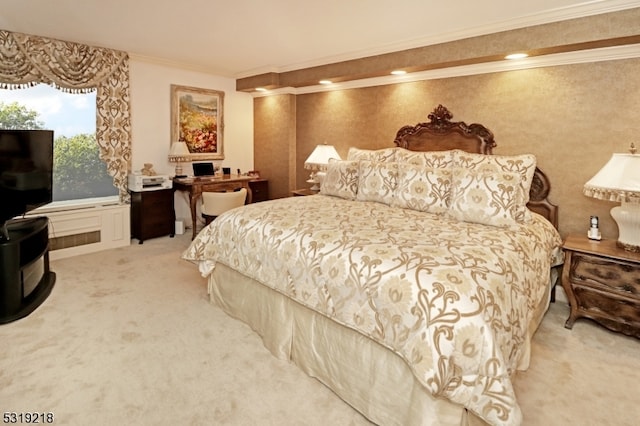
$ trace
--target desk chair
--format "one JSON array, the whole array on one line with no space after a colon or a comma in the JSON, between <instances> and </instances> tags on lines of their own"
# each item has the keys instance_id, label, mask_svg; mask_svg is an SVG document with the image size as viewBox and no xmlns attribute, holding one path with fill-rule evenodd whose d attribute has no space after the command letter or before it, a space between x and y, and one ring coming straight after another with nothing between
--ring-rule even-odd
<instances>
[{"instance_id":1,"label":"desk chair","mask_svg":"<svg viewBox=\"0 0 640 426\"><path fill-rule=\"evenodd\" d=\"M241 188L240 190L227 192L202 192L202 216L205 221L205 225L207 225L218 216L228 210L245 205L247 194L246 188Z\"/></svg>"}]
</instances>

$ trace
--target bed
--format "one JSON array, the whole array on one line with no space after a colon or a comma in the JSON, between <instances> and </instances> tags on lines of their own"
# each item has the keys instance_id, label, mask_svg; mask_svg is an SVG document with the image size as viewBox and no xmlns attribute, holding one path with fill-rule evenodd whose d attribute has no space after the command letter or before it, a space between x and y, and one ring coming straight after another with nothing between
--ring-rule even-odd
<instances>
[{"instance_id":1,"label":"bed","mask_svg":"<svg viewBox=\"0 0 640 426\"><path fill-rule=\"evenodd\" d=\"M318 379L372 422L383 425L429 425L522 424L522 416L511 381L516 371L528 368L531 339L549 305L562 258L560 237L557 231L557 207L547 199L551 186L531 155L507 156L493 155L494 136L484 125L453 122L449 110L440 104L428 117L430 121L400 128L391 147L375 150L351 148L346 160L330 162L319 195L278 199L241 207L223 214L200 232L182 256L197 265L208 281L208 291L213 302L254 329L274 356L292 361L307 374Z\"/></svg>"}]
</instances>

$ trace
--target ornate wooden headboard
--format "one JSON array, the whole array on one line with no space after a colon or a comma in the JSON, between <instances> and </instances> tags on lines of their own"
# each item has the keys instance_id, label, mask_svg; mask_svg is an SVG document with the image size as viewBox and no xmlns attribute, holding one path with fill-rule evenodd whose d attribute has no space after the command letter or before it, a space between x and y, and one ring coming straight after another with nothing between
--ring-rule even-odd
<instances>
[{"instance_id":1,"label":"ornate wooden headboard","mask_svg":"<svg viewBox=\"0 0 640 426\"><path fill-rule=\"evenodd\" d=\"M428 116L430 121L412 126L403 126L397 133L394 142L396 146L415 151L439 151L455 149L459 149L469 152L491 155L496 146L493 133L483 125L475 123L468 125L463 122L451 122L453 116L444 105L439 105ZM536 169L530 191L530 200L527 206L531 210L544 216L557 228L558 224L558 207L547 199L551 186L548 178L538 167Z\"/></svg>"}]
</instances>

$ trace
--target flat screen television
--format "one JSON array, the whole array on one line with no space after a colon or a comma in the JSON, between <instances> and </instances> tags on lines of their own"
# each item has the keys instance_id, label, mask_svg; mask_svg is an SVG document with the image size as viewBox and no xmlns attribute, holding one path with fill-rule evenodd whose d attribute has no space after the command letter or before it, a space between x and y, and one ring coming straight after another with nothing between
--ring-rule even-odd
<instances>
[{"instance_id":1,"label":"flat screen television","mask_svg":"<svg viewBox=\"0 0 640 426\"><path fill-rule=\"evenodd\" d=\"M36 208L52 201L53 142L53 130L14 130L0 129L0 225L6 231L6 222L14 217L22 215Z\"/></svg>"}]
</instances>

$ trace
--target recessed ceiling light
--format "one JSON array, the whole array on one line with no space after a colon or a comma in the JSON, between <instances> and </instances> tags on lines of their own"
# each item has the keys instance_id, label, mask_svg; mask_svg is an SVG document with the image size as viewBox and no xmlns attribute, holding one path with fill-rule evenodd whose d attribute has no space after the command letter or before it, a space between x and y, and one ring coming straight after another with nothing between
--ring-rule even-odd
<instances>
[{"instance_id":1,"label":"recessed ceiling light","mask_svg":"<svg viewBox=\"0 0 640 426\"><path fill-rule=\"evenodd\" d=\"M510 54L506 56L505 55L505 59L513 60L516 59L522 59L528 57L528 54L524 53L513 53L515 54Z\"/></svg>"},{"instance_id":2,"label":"recessed ceiling light","mask_svg":"<svg viewBox=\"0 0 640 426\"><path fill-rule=\"evenodd\" d=\"M407 72L404 70L394 70L390 72L392 73L390 74L395 75L405 75Z\"/></svg>"},{"instance_id":3,"label":"recessed ceiling light","mask_svg":"<svg viewBox=\"0 0 640 426\"><path fill-rule=\"evenodd\" d=\"M320 79L319 84L326 85L332 84L332 81L328 80L321 80Z\"/></svg>"},{"instance_id":4,"label":"recessed ceiling light","mask_svg":"<svg viewBox=\"0 0 640 426\"><path fill-rule=\"evenodd\" d=\"M267 89L262 87L259 87L255 88L256 91L261 92L266 92L267 90Z\"/></svg>"}]
</instances>

